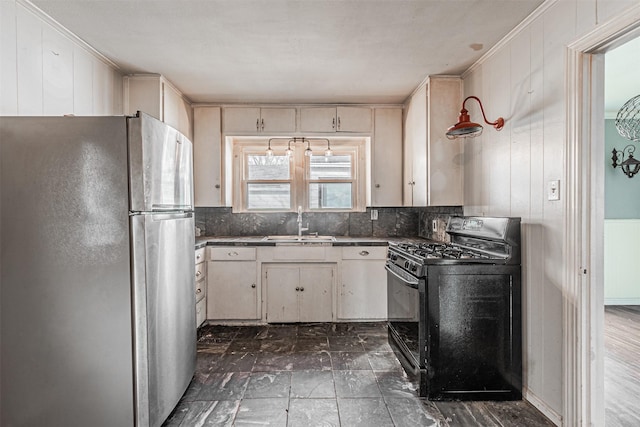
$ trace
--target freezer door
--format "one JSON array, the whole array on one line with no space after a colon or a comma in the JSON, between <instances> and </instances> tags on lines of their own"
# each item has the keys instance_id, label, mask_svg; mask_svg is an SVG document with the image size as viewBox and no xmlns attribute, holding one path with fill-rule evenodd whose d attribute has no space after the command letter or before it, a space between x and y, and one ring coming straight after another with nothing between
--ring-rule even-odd
<instances>
[{"instance_id":1,"label":"freezer door","mask_svg":"<svg viewBox=\"0 0 640 427\"><path fill-rule=\"evenodd\" d=\"M131 216L133 236L132 240L134 297L136 394L137 404L137 426L160 426L176 405L187 387L195 371L196 347L195 304L193 256L195 239L193 213L180 214L151 214Z\"/></svg>"},{"instance_id":2,"label":"freezer door","mask_svg":"<svg viewBox=\"0 0 640 427\"><path fill-rule=\"evenodd\" d=\"M139 117L128 118L129 148L130 203L130 211L139 212L193 210L193 163L192 156L193 152L192 143L183 135L173 128L144 113L139 113Z\"/></svg>"}]
</instances>

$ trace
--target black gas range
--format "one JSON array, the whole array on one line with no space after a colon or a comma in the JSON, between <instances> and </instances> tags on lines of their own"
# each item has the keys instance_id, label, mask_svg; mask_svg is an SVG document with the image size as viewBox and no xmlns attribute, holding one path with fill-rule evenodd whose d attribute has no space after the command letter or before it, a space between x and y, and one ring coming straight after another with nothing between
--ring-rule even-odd
<instances>
[{"instance_id":1,"label":"black gas range","mask_svg":"<svg viewBox=\"0 0 640 427\"><path fill-rule=\"evenodd\" d=\"M452 217L446 227L451 242L436 242L390 243L386 267L388 274L389 341L406 371L417 376L420 386L420 395L432 399L489 399L504 400L521 398L521 299L520 218Z\"/></svg>"}]
</instances>

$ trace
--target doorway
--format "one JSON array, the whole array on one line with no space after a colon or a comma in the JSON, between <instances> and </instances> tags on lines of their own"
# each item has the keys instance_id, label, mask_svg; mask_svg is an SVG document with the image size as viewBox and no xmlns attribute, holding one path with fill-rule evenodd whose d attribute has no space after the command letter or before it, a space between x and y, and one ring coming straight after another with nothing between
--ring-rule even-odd
<instances>
[{"instance_id":1,"label":"doorway","mask_svg":"<svg viewBox=\"0 0 640 427\"><path fill-rule=\"evenodd\" d=\"M632 120L624 120L629 115L634 116L640 106L640 81L636 78L640 63L640 36L604 53L604 148L605 161L604 170L604 279L603 283L604 295L603 355L604 359L604 392L605 426L610 427L640 425L640 416L637 412L636 401L640 386L637 380L640 376L640 368L635 361L640 350L640 288L637 284L637 279L640 275L640 251L637 247L635 235L640 240L640 198L636 197L640 189L640 182L624 173L621 166L613 167L612 155L621 162L633 155L638 144L634 135L640 132L640 121L636 118Z\"/></svg>"},{"instance_id":2,"label":"doorway","mask_svg":"<svg viewBox=\"0 0 640 427\"><path fill-rule=\"evenodd\" d=\"M563 424L569 426L605 425L604 399L604 359L603 355L604 299L604 188L605 154L601 144L604 138L604 96L605 54L640 35L640 5L627 12L623 18L606 22L569 46L567 53L567 112L566 179L565 256L569 267L566 272L566 295L563 311L563 322L564 410Z\"/></svg>"}]
</instances>

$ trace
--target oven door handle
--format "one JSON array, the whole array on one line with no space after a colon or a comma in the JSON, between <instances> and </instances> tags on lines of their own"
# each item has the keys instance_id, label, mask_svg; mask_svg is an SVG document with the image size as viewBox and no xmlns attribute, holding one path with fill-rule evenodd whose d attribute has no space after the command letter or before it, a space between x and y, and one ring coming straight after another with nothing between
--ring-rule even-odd
<instances>
[{"instance_id":1,"label":"oven door handle","mask_svg":"<svg viewBox=\"0 0 640 427\"><path fill-rule=\"evenodd\" d=\"M408 286L415 289L418 289L419 281L418 279L412 280L407 280L407 278L403 277L391 269L390 269L388 265L385 265L385 269L394 276Z\"/></svg>"}]
</instances>

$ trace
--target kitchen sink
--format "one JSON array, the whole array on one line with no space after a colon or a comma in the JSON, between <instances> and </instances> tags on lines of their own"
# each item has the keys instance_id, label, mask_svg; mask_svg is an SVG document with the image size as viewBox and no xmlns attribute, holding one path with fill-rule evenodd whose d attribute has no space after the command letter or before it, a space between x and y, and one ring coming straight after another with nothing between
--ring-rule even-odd
<instances>
[{"instance_id":1,"label":"kitchen sink","mask_svg":"<svg viewBox=\"0 0 640 427\"><path fill-rule=\"evenodd\" d=\"M331 243L336 241L335 236L315 235L304 235L300 236L296 235L273 235L271 236L266 236L262 239L265 241L272 241L276 243Z\"/></svg>"}]
</instances>

